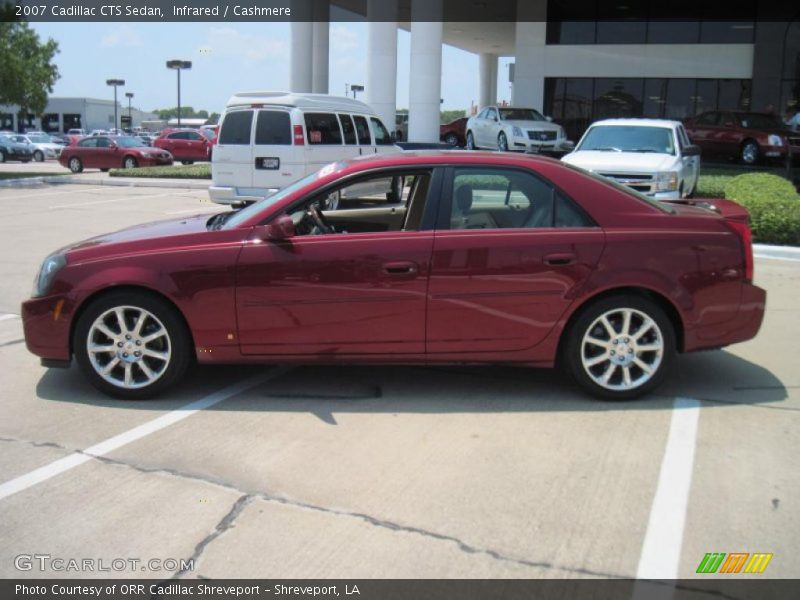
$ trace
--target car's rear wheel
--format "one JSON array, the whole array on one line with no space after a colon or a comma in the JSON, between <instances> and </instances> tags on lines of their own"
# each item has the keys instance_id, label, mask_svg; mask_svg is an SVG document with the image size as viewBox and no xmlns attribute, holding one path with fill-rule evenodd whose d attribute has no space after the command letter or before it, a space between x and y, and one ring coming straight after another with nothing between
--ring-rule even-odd
<instances>
[{"instance_id":1,"label":"car's rear wheel","mask_svg":"<svg viewBox=\"0 0 800 600\"><path fill-rule=\"evenodd\" d=\"M451 146L458 146L459 142L458 136L454 133L448 133L445 137L444 142Z\"/></svg>"},{"instance_id":2,"label":"car's rear wheel","mask_svg":"<svg viewBox=\"0 0 800 600\"><path fill-rule=\"evenodd\" d=\"M504 132L500 132L498 136L498 149L501 151L508 151L508 144L506 136Z\"/></svg>"},{"instance_id":3,"label":"car's rear wheel","mask_svg":"<svg viewBox=\"0 0 800 600\"><path fill-rule=\"evenodd\" d=\"M34 152L34 160L38 162L43 162L44 160L44 155L42 151L38 150Z\"/></svg>"},{"instance_id":4,"label":"car's rear wheel","mask_svg":"<svg viewBox=\"0 0 800 600\"><path fill-rule=\"evenodd\" d=\"M468 133L467 131L466 142L466 148L469 150L475 150L476 148L474 141L473 133L470 130Z\"/></svg>"},{"instance_id":5,"label":"car's rear wheel","mask_svg":"<svg viewBox=\"0 0 800 600\"><path fill-rule=\"evenodd\" d=\"M101 172L108 172L111 170L108 168L100 168Z\"/></svg>"},{"instance_id":6,"label":"car's rear wheel","mask_svg":"<svg viewBox=\"0 0 800 600\"><path fill-rule=\"evenodd\" d=\"M747 165L753 165L757 163L760 157L760 149L757 143L752 140L747 140L742 144L740 156L742 162Z\"/></svg>"},{"instance_id":7,"label":"car's rear wheel","mask_svg":"<svg viewBox=\"0 0 800 600\"><path fill-rule=\"evenodd\" d=\"M191 343L189 333L177 312L163 300L149 294L138 292L113 292L94 301L81 315L75 329L73 344L76 360L93 385L107 394L124 399L143 399L159 393L180 379L190 363Z\"/></svg>"},{"instance_id":8,"label":"car's rear wheel","mask_svg":"<svg viewBox=\"0 0 800 600\"><path fill-rule=\"evenodd\" d=\"M71 157L68 162L69 169L74 173L79 173L83 171L83 167L82 163L80 159L76 157Z\"/></svg>"},{"instance_id":9,"label":"car's rear wheel","mask_svg":"<svg viewBox=\"0 0 800 600\"><path fill-rule=\"evenodd\" d=\"M133 169L137 167L138 163L135 157L129 156L123 160L123 165L122 165L124 169Z\"/></svg>"},{"instance_id":10,"label":"car's rear wheel","mask_svg":"<svg viewBox=\"0 0 800 600\"><path fill-rule=\"evenodd\" d=\"M675 355L675 334L669 318L657 304L645 298L633 295L621 295L604 298L592 304L582 312L567 332L562 357L564 365L574 381L591 394L607 400L623 400L638 397L654 389L662 383Z\"/></svg>"}]
</instances>

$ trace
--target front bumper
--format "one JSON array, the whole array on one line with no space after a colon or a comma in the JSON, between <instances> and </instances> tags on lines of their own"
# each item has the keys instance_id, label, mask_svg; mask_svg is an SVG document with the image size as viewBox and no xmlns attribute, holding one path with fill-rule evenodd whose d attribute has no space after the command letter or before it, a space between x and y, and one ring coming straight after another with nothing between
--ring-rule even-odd
<instances>
[{"instance_id":1,"label":"front bumper","mask_svg":"<svg viewBox=\"0 0 800 600\"><path fill-rule=\"evenodd\" d=\"M144 157L140 159L140 166L167 166L173 164L173 159L170 155L170 157Z\"/></svg>"},{"instance_id":2,"label":"front bumper","mask_svg":"<svg viewBox=\"0 0 800 600\"><path fill-rule=\"evenodd\" d=\"M800 146L796 145L782 145L780 146L764 146L763 151L764 156L768 158L785 158L788 150L792 158L800 157Z\"/></svg>"},{"instance_id":3,"label":"front bumper","mask_svg":"<svg viewBox=\"0 0 800 600\"><path fill-rule=\"evenodd\" d=\"M71 360L70 339L70 326L73 307L68 299L60 295L40 298L32 298L22 303L21 314L26 345L29 351L45 360L60 362Z\"/></svg>"},{"instance_id":4,"label":"front bumper","mask_svg":"<svg viewBox=\"0 0 800 600\"><path fill-rule=\"evenodd\" d=\"M509 144L509 150L535 153L560 152L571 152L574 148L574 143L565 139L558 139L546 141L532 140L525 138L515 137Z\"/></svg>"}]
</instances>

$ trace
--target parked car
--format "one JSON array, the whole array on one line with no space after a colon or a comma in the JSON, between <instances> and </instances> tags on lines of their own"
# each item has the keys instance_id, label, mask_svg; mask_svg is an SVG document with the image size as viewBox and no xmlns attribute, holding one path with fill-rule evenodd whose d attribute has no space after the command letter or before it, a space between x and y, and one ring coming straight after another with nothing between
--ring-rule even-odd
<instances>
[{"instance_id":1,"label":"parked car","mask_svg":"<svg viewBox=\"0 0 800 600\"><path fill-rule=\"evenodd\" d=\"M147 146L137 138L130 136L90 136L80 140L75 144L64 148L59 158L59 163L68 168L74 173L80 173L86 168L98 168L103 171L107 171L113 168L133 168L147 166L170 165L174 162L170 153L164 150L151 148Z\"/></svg>"},{"instance_id":2,"label":"parked car","mask_svg":"<svg viewBox=\"0 0 800 600\"><path fill-rule=\"evenodd\" d=\"M559 361L582 388L602 398L629 399L651 391L666 378L676 353L723 347L756 336L765 310L765 291L753 285L753 257L747 210L728 200L656 202L606 179L552 159L501 153L456 153L441 151L364 157L331 164L238 211L182 217L110 233L66 247L44 259L32 298L22 305L26 347L50 367L68 366L74 357L91 382L106 393L125 398L154 396L179 380L192 360L203 364L356 362L385 363L509 363L548 367ZM342 192L358 184L399 176L405 180L401 203ZM347 198L332 209L326 207L332 194Z\"/></svg>"},{"instance_id":3,"label":"parked car","mask_svg":"<svg viewBox=\"0 0 800 600\"><path fill-rule=\"evenodd\" d=\"M10 137L19 143L28 143L34 146L33 157L36 162L42 162L47 159L57 159L62 150L63 146L54 142L50 136L42 132L33 132L23 135L15 135Z\"/></svg>"},{"instance_id":4,"label":"parked car","mask_svg":"<svg viewBox=\"0 0 800 600\"><path fill-rule=\"evenodd\" d=\"M800 133L791 131L777 116L759 113L730 111L709 111L685 121L686 130L692 142L700 147L705 155L726 158L739 159L743 164L754 165L764 158L785 159L787 151L791 153L792 157L800 156Z\"/></svg>"},{"instance_id":5,"label":"parked car","mask_svg":"<svg viewBox=\"0 0 800 600\"><path fill-rule=\"evenodd\" d=\"M84 129L80 128L72 128L67 131L68 136L69 135L84 136L86 135L86 131Z\"/></svg>"},{"instance_id":6,"label":"parked car","mask_svg":"<svg viewBox=\"0 0 800 600\"><path fill-rule=\"evenodd\" d=\"M461 117L450 122L449 123L440 125L440 140L454 147L462 147L466 145L466 124L469 118L465 117Z\"/></svg>"},{"instance_id":7,"label":"parked car","mask_svg":"<svg viewBox=\"0 0 800 600\"><path fill-rule=\"evenodd\" d=\"M197 129L186 129L166 129L152 142L152 146L169 151L173 155L174 160L182 162L184 164L191 164L197 161L209 161L211 143L208 138L200 133Z\"/></svg>"},{"instance_id":8,"label":"parked car","mask_svg":"<svg viewBox=\"0 0 800 600\"><path fill-rule=\"evenodd\" d=\"M9 161L20 161L24 163L30 162L33 158L33 154L35 149L31 144L18 142L13 139L14 135L6 135L0 134L0 164Z\"/></svg>"},{"instance_id":9,"label":"parked car","mask_svg":"<svg viewBox=\"0 0 800 600\"><path fill-rule=\"evenodd\" d=\"M573 152L562 157L562 161L594 172L628 186L639 192L659 200L691 197L696 190L700 168L700 149L690 143L682 124L677 121L654 119L609 119L593 123L584 134Z\"/></svg>"},{"instance_id":10,"label":"parked car","mask_svg":"<svg viewBox=\"0 0 800 600\"><path fill-rule=\"evenodd\" d=\"M111 135L109 131L100 129L96 129L92 131L90 135L93 136L107 136Z\"/></svg>"},{"instance_id":11,"label":"parked car","mask_svg":"<svg viewBox=\"0 0 800 600\"><path fill-rule=\"evenodd\" d=\"M532 108L489 106L480 111L477 115L469 118L466 127L466 147L471 150L482 148L509 151L535 152L567 150L568 140L562 127Z\"/></svg>"},{"instance_id":12,"label":"parked car","mask_svg":"<svg viewBox=\"0 0 800 600\"><path fill-rule=\"evenodd\" d=\"M221 119L219 135L212 154L212 181L209 192L212 201L224 204L247 203L257 201L332 162L366 154L400 153L387 129L369 106L355 99L317 94L299 94L280 92L248 92L234 95L229 99Z\"/></svg>"}]
</instances>

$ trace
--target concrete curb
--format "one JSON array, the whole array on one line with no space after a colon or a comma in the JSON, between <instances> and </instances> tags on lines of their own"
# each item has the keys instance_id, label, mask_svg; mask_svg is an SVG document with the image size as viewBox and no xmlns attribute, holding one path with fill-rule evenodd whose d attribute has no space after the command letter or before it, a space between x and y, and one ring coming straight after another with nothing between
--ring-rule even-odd
<instances>
[{"instance_id":1,"label":"concrete curb","mask_svg":"<svg viewBox=\"0 0 800 600\"><path fill-rule=\"evenodd\" d=\"M754 256L760 258L764 258L780 260L796 261L800 262L800 247L767 245L765 244L754 244L753 247Z\"/></svg>"},{"instance_id":2,"label":"concrete curb","mask_svg":"<svg viewBox=\"0 0 800 600\"><path fill-rule=\"evenodd\" d=\"M90 176L59 175L57 176L47 176L23 178L6 180L0 180L0 188L7 187L17 188L34 187L45 184L65 184L99 186L130 187L148 187L182 189L208 189L211 180L183 179L164 179L130 178Z\"/></svg>"}]
</instances>

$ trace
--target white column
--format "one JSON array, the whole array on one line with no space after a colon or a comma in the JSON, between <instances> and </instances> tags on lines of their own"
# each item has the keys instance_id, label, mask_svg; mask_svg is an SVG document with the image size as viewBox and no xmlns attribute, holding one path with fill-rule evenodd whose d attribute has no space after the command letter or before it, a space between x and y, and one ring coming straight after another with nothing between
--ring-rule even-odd
<instances>
[{"instance_id":1,"label":"white column","mask_svg":"<svg viewBox=\"0 0 800 600\"><path fill-rule=\"evenodd\" d=\"M313 31L313 44L312 57L313 63L312 74L312 92L327 94L329 90L329 30L330 4L329 0L314 0L313 11L314 18Z\"/></svg>"},{"instance_id":2,"label":"white column","mask_svg":"<svg viewBox=\"0 0 800 600\"><path fill-rule=\"evenodd\" d=\"M516 106L527 107L543 110L544 94L544 53L546 42L546 3L532 3L526 0L518 0L517 7L517 22L515 28L515 59L514 78L512 94L512 104Z\"/></svg>"},{"instance_id":3,"label":"white column","mask_svg":"<svg viewBox=\"0 0 800 600\"><path fill-rule=\"evenodd\" d=\"M314 24L310 22L291 22L290 79L290 92L308 93L312 91L312 78L313 70L312 66L313 50L313 32Z\"/></svg>"},{"instance_id":4,"label":"white column","mask_svg":"<svg viewBox=\"0 0 800 600\"><path fill-rule=\"evenodd\" d=\"M397 0L367 0L368 39L367 58L367 79L365 87L366 102L373 108L389 131L395 131L397 64Z\"/></svg>"},{"instance_id":5,"label":"white column","mask_svg":"<svg viewBox=\"0 0 800 600\"><path fill-rule=\"evenodd\" d=\"M498 58L496 54L486 53L480 53L479 58L479 110L486 106L495 104L497 100L497 72Z\"/></svg>"},{"instance_id":6,"label":"white column","mask_svg":"<svg viewBox=\"0 0 800 600\"><path fill-rule=\"evenodd\" d=\"M442 0L412 0L412 21L411 25L409 105L409 142L438 142L440 114L442 49L443 29L442 16Z\"/></svg>"}]
</instances>

